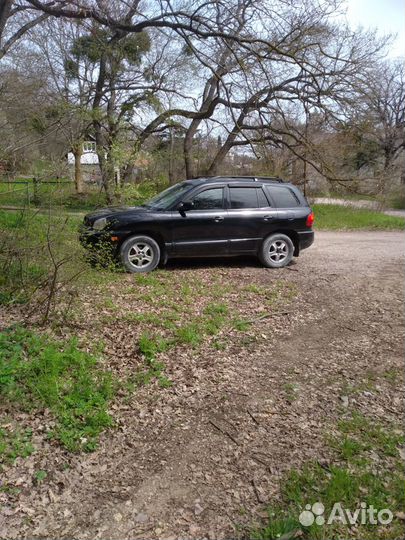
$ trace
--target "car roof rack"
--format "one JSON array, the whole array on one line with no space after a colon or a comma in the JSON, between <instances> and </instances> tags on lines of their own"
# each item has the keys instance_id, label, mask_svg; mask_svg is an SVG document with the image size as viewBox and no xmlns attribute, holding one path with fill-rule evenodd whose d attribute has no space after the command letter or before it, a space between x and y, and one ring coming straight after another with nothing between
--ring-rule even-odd
<instances>
[{"instance_id":1,"label":"car roof rack","mask_svg":"<svg viewBox=\"0 0 405 540\"><path fill-rule=\"evenodd\" d=\"M256 182L259 181L266 181L278 183L284 183L284 182L281 178L277 177L257 176L245 176L225 175L223 176L210 176L202 177L201 179L213 180L230 179L231 179Z\"/></svg>"}]
</instances>

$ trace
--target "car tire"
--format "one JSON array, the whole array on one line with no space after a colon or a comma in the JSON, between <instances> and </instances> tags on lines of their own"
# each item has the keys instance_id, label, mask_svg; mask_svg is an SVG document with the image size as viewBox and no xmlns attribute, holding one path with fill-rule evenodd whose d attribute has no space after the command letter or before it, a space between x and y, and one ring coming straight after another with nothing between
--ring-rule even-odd
<instances>
[{"instance_id":1,"label":"car tire","mask_svg":"<svg viewBox=\"0 0 405 540\"><path fill-rule=\"evenodd\" d=\"M286 234L276 233L271 235L264 240L260 249L259 258L263 265L270 268L280 268L285 266L291 262L294 252L294 245L291 239Z\"/></svg>"},{"instance_id":2,"label":"car tire","mask_svg":"<svg viewBox=\"0 0 405 540\"><path fill-rule=\"evenodd\" d=\"M146 236L133 236L124 241L120 249L120 257L123 265L128 272L133 273L142 273L149 272L155 269L159 263L160 259L160 248L157 242L153 238Z\"/></svg>"}]
</instances>

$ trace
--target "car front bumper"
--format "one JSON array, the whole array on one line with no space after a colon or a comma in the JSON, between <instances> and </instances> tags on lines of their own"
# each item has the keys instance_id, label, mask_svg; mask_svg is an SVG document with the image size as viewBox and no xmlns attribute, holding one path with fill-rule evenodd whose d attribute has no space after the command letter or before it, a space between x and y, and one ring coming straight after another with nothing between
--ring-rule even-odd
<instances>
[{"instance_id":1,"label":"car front bumper","mask_svg":"<svg viewBox=\"0 0 405 540\"><path fill-rule=\"evenodd\" d=\"M116 254L123 236L112 231L101 230L99 231L83 225L79 229L79 240L81 244L86 250L95 251L101 251L105 250L106 252Z\"/></svg>"}]
</instances>

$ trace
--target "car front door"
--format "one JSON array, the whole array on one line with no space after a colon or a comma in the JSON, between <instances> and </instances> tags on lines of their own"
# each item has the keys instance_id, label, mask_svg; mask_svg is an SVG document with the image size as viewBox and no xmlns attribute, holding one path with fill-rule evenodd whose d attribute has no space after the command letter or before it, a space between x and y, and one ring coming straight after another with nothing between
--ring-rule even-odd
<instances>
[{"instance_id":1,"label":"car front door","mask_svg":"<svg viewBox=\"0 0 405 540\"><path fill-rule=\"evenodd\" d=\"M229 185L229 208L228 213L229 217L228 221L232 234L230 242L230 253L257 252L264 238L276 229L278 224L279 218L277 209L272 206L270 201L263 190L261 185L255 186L251 183L248 185Z\"/></svg>"},{"instance_id":2,"label":"car front door","mask_svg":"<svg viewBox=\"0 0 405 540\"><path fill-rule=\"evenodd\" d=\"M196 256L202 255L211 256L227 254L228 250L228 239L227 235L228 219L228 213L226 208L225 185L200 188L191 194L184 202L188 202L192 204L192 208L181 213L173 214L172 230L174 246L174 251L175 255Z\"/></svg>"}]
</instances>

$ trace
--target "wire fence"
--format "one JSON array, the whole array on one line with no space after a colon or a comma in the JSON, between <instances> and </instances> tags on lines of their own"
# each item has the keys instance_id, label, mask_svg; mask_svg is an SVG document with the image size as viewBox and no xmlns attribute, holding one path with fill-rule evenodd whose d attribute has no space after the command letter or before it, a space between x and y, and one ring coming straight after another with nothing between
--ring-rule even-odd
<instances>
[{"instance_id":1,"label":"wire fence","mask_svg":"<svg viewBox=\"0 0 405 540\"><path fill-rule=\"evenodd\" d=\"M74 182L66 180L43 180L37 177L21 177L17 180L12 180L8 179L0 181L0 206L4 207L11 206L35 206L50 202L55 202L55 198L63 198L70 194L74 194Z\"/></svg>"}]
</instances>

